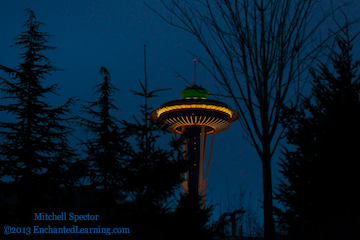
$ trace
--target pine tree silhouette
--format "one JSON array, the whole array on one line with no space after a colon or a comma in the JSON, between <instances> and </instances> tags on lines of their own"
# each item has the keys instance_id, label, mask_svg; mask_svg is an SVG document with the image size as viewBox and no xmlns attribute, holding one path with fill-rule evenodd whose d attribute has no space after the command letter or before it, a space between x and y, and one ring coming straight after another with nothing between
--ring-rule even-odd
<instances>
[{"instance_id":1,"label":"pine tree silhouette","mask_svg":"<svg viewBox=\"0 0 360 240\"><path fill-rule=\"evenodd\" d=\"M86 133L90 133L92 137L82 144L86 146L85 154L85 158L77 164L83 173L80 177L85 177L89 182L89 186L79 186L80 196L77 201L81 201L83 206L79 211L91 212L96 213L102 216L103 222L113 222L115 218L119 218L120 213L115 210L116 198L125 198L124 182L126 175L125 173L128 165L131 148L130 144L126 140L127 137L119 127L120 123L110 112L112 110L119 110L115 105L113 97L120 90L113 86L110 81L110 73L105 67L101 67L99 72L104 78L103 82L94 86L95 92L93 93L101 95L93 102L87 101L87 104L82 106L81 112L89 114L92 118L91 120L79 116L77 123Z\"/></svg>"},{"instance_id":2,"label":"pine tree silhouette","mask_svg":"<svg viewBox=\"0 0 360 240\"><path fill-rule=\"evenodd\" d=\"M334 69L334 73L324 64L320 64L318 70L310 69L314 80L312 99L304 99L304 107L299 111L295 111L290 108L286 108L283 114L282 121L289 124L287 139L289 143L295 146L295 151L284 150L284 158L281 164L281 171L288 183L281 181L276 198L286 207L286 211L276 210L280 223L291 239L359 239L360 211L359 203L360 199L357 193L359 178L357 165L358 146L357 139L360 133L360 102L359 98L360 88L359 78L356 74L358 62L353 63L352 54L352 41L356 38L350 38L347 28L341 34L337 36L336 41L340 52L332 51L331 59Z\"/></svg>"},{"instance_id":3,"label":"pine tree silhouette","mask_svg":"<svg viewBox=\"0 0 360 240\"><path fill-rule=\"evenodd\" d=\"M87 155L86 159L90 167L89 172L90 182L97 187L108 190L119 190L122 178L120 175L123 169L127 165L128 159L128 153L131 149L129 144L126 140L126 136L122 132L119 127L119 120L110 114L110 110L120 110L115 106L113 97L115 93L120 90L116 88L110 83L110 74L106 68L102 67L100 69L100 73L104 78L103 82L93 87L98 89L94 92L100 94L97 101L93 102L88 102L88 106L82 105L82 112L91 115L93 119L97 117L98 121L90 120L83 117L79 117L78 125L82 127L86 132L91 134L95 137L88 140L85 144L87 148L85 152ZM98 112L93 109L96 107L100 108Z\"/></svg>"},{"instance_id":4,"label":"pine tree silhouette","mask_svg":"<svg viewBox=\"0 0 360 240\"><path fill-rule=\"evenodd\" d=\"M46 76L59 69L51 65L50 61L42 52L46 50L53 50L57 48L47 45L51 36L45 32L39 31L43 24L37 20L33 11L26 9L28 17L23 26L25 30L15 38L15 47L19 47L25 51L18 58L23 61L13 69L0 64L0 69L10 77L10 79L1 78L0 91L6 95L0 99L11 101L6 105L0 105L0 110L14 116L16 120L12 122L0 122L1 189L4 197L13 199L12 203L2 202L1 210L3 210L1 220L7 224L16 223L19 227L30 222L34 217L34 213L43 212L52 212L59 203L58 193L60 187L65 185L69 181L67 173L68 162L77 154L68 146L67 136L74 130L65 124L70 122L71 118L66 116L71 113L69 108L76 100L71 97L63 106L53 107L46 102L45 95L51 93L56 94L58 84L43 87ZM3 177L11 177L10 181L5 181Z\"/></svg>"},{"instance_id":5,"label":"pine tree silhouette","mask_svg":"<svg viewBox=\"0 0 360 240\"><path fill-rule=\"evenodd\" d=\"M136 146L133 147L128 167L128 173L124 185L126 187L130 201L121 206L125 214L124 219L131 225L130 229L134 229L132 235L133 239L169 239L168 231L170 207L169 206L169 199L174 196L175 190L179 188L182 181L181 173L185 172L188 166L185 161L182 161L182 154L177 154L182 140L174 141L170 142L170 149L168 150L156 143L162 131L158 124L150 119L150 113L153 108L149 107L149 100L154 97L157 97L156 93L167 89L160 89L149 91L147 86L146 67L145 62L145 79L144 83L139 80L142 91L139 92L131 90L134 94L143 97L144 103L141 107L141 112L142 116L141 121L134 117L135 123L126 121L122 121L126 133L130 136L134 138Z\"/></svg>"}]
</instances>

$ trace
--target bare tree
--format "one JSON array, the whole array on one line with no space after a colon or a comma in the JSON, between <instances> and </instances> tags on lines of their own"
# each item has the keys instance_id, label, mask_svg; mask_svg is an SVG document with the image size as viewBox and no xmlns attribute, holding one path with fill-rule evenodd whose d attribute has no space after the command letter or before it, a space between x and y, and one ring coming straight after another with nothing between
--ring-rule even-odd
<instances>
[{"instance_id":1,"label":"bare tree","mask_svg":"<svg viewBox=\"0 0 360 240\"><path fill-rule=\"evenodd\" d=\"M279 127L279 114L284 103L292 99L294 108L298 106L300 95L307 79L307 68L320 56L326 42L333 36L333 32L329 31L324 38L315 35L323 24L348 3L335 8L331 6L330 10L324 12L319 0L219 0L212 1L206 0L187 1L170 0L168 4L160 0L172 17L168 18L160 14L151 7L146 5L171 25L186 31L195 36L209 55L209 59L201 62L214 77L217 82L226 93L221 95L233 99L241 116L240 120L245 136L256 150L262 161L263 169L264 209L265 239L274 239L274 228L272 194L271 160L279 142L284 136L284 128Z\"/></svg>"}]
</instances>

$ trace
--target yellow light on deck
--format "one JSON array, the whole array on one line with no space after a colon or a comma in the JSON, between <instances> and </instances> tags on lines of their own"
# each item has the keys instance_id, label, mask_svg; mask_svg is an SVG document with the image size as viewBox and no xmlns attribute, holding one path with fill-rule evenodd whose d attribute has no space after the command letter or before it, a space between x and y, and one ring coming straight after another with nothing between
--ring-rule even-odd
<instances>
[{"instance_id":1,"label":"yellow light on deck","mask_svg":"<svg viewBox=\"0 0 360 240\"><path fill-rule=\"evenodd\" d=\"M212 105L200 104L182 104L180 105L166 106L161 108L157 110L157 117L166 112L173 111L171 110L186 109L206 109L219 111L228 114L231 119L233 114L231 110L225 107Z\"/></svg>"}]
</instances>

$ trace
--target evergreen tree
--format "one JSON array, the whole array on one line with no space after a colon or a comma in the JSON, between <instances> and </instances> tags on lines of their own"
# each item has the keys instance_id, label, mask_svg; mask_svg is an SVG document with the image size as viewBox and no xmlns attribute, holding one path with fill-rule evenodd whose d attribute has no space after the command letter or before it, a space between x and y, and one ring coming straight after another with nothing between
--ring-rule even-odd
<instances>
[{"instance_id":1,"label":"evergreen tree","mask_svg":"<svg viewBox=\"0 0 360 240\"><path fill-rule=\"evenodd\" d=\"M100 73L104 78L103 82L94 86L96 89L95 94L99 93L100 95L96 102L88 102L88 105L82 105L82 112L91 115L93 119L97 117L98 121L90 120L83 117L79 117L78 125L82 127L86 132L92 134L95 138L90 139L85 143L87 150L85 151L86 155L86 161L89 167L89 174L88 174L91 184L98 188L112 191L113 193L121 188L121 180L124 176L120 176L128 162L127 158L130 147L125 135L121 131L118 125L119 121L115 117L110 114L110 110L119 110L114 104L113 95L120 90L110 84L110 74L105 67L100 67ZM98 107L99 111L93 110Z\"/></svg>"},{"instance_id":2,"label":"evergreen tree","mask_svg":"<svg viewBox=\"0 0 360 240\"><path fill-rule=\"evenodd\" d=\"M164 132L156 123L150 119L150 113L152 109L148 103L149 99L157 96L156 93L166 89L160 89L148 92L146 72L146 63L145 66L145 79L144 84L139 80L142 90L141 92L131 91L136 95L138 95L144 98L144 105L141 105L141 112L142 116L141 120L135 119L135 123L123 121L125 131L129 136L134 138L136 146L132 147L131 157L127 168L128 172L124 184L131 200L122 205L123 221L128 223L133 230L132 235L133 239L169 239L173 237L174 233L173 231L169 237L169 225L172 224L172 229L176 228L175 222L171 220L169 202L170 198L174 196L175 190L179 188L182 181L181 173L185 172L188 166L185 161L181 161L183 156L178 152L182 140L174 141L170 142L170 150L167 150L157 145L157 140L160 136L160 132Z\"/></svg>"},{"instance_id":3,"label":"evergreen tree","mask_svg":"<svg viewBox=\"0 0 360 240\"><path fill-rule=\"evenodd\" d=\"M71 119L64 116L70 113L69 107L75 102L71 97L65 104L59 107L53 107L45 101L45 95L51 93L56 94L57 84L45 87L43 85L46 76L59 69L52 66L50 60L41 53L46 50L53 50L57 48L48 45L50 34L39 31L43 24L37 20L33 11L26 9L28 18L23 25L27 29L16 37L14 46L24 50L19 57L22 61L17 67L13 69L0 65L0 69L9 76L11 80L1 79L0 90L6 95L0 99L11 101L6 105L0 105L0 111L11 114L16 118L15 122L0 122L0 131L1 185L3 197L13 199L12 203L4 201L0 208L4 210L1 215L1 220L6 221L6 224L10 224L17 220L19 224L27 224L34 219L34 213L54 211L56 206L59 202L58 196L59 188L68 183L67 167L68 161L76 155L68 145L67 136L74 130L64 124ZM5 182L5 177L9 177L12 179Z\"/></svg>"},{"instance_id":4,"label":"evergreen tree","mask_svg":"<svg viewBox=\"0 0 360 240\"><path fill-rule=\"evenodd\" d=\"M279 185L276 197L285 207L287 211L276 210L280 223L287 232L290 239L360 239L359 229L360 223L360 198L357 190L359 181L358 160L358 137L360 133L360 101L359 97L360 89L359 77L355 74L360 62L353 62L351 50L354 38L350 38L346 28L336 39L340 52L332 51L331 59L334 69L334 73L324 64L319 64L319 70L310 69L314 80L313 87L313 99L305 99L303 107L299 112L285 107L282 118L284 123L289 124L287 139L288 143L296 147L294 151L285 150L284 154L285 158L281 164L281 172L288 183L283 182Z\"/></svg>"},{"instance_id":5,"label":"evergreen tree","mask_svg":"<svg viewBox=\"0 0 360 240\"><path fill-rule=\"evenodd\" d=\"M115 117L110 114L112 110L119 110L114 103L114 98L115 93L121 91L111 84L111 77L109 72L105 67L101 67L99 72L103 77L103 81L94 86L95 91L94 94L99 94L97 100L92 102L88 101L86 105L82 105L81 112L92 116L91 120L84 117L78 117L77 123L86 133L90 133L92 137L82 144L86 147L84 159L77 163L79 176L84 178L90 185L85 185L73 186L70 190L77 204L75 210L82 214L91 213L101 215L101 224L110 227L120 218L122 213L117 210L116 199L120 197L124 198L125 194L124 185L125 174L131 147L126 140L126 137L119 127L120 122ZM100 221L93 223L95 227L99 225ZM115 224L114 228L120 226Z\"/></svg>"},{"instance_id":6,"label":"evergreen tree","mask_svg":"<svg viewBox=\"0 0 360 240\"><path fill-rule=\"evenodd\" d=\"M150 119L150 113L153 108L148 106L148 99L157 96L154 93L165 90L161 89L148 92L147 87L147 82L145 79L145 87L139 79L143 92L139 92L133 91L135 95L139 95L145 98L145 104L140 106L143 117L140 121L135 118L135 123L124 121L125 130L129 136L135 136L136 146L131 153L131 159L128 168L131 172L127 179L126 184L128 190L132 195L134 199L141 196L147 199L152 203L156 204L165 201L174 194L174 189L176 189L181 182L181 171L185 169L185 164L180 162L181 156L177 156L181 140L170 143L173 149L169 150L163 149L156 145L157 139L161 136L158 134L162 131L157 123Z\"/></svg>"}]
</instances>

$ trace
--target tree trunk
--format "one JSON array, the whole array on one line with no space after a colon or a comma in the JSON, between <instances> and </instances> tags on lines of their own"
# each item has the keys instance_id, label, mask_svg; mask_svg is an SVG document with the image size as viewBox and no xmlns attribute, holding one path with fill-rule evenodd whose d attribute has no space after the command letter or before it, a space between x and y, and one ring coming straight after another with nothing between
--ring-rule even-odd
<instances>
[{"instance_id":1,"label":"tree trunk","mask_svg":"<svg viewBox=\"0 0 360 240\"><path fill-rule=\"evenodd\" d=\"M263 202L264 208L264 218L265 240L274 240L274 236L275 228L273 216L272 190L271 167L270 142L265 141L263 147L262 163L263 165L263 178L264 204Z\"/></svg>"}]
</instances>

